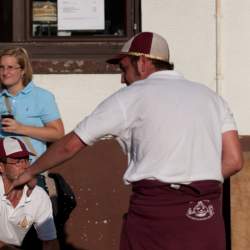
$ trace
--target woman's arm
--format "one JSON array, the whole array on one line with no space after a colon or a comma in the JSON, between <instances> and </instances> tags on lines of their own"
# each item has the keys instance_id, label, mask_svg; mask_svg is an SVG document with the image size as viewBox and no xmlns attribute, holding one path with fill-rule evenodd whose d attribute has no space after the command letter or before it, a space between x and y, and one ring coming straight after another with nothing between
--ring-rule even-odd
<instances>
[{"instance_id":1,"label":"woman's arm","mask_svg":"<svg viewBox=\"0 0 250 250\"><path fill-rule=\"evenodd\" d=\"M59 119L46 123L44 127L38 127L25 125L20 123L13 119L9 119L7 118L2 120L2 125L4 125L2 128L4 132L13 133L27 136L33 138L48 142L53 142L61 138L64 134L64 127L61 119Z\"/></svg>"}]
</instances>

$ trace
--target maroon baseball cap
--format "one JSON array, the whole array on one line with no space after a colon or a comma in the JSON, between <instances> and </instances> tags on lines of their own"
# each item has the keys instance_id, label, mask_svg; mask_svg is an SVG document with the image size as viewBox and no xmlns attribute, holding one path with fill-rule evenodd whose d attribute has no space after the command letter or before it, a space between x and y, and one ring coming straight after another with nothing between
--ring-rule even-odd
<instances>
[{"instance_id":1,"label":"maroon baseball cap","mask_svg":"<svg viewBox=\"0 0 250 250\"><path fill-rule=\"evenodd\" d=\"M28 151L24 143L20 140L14 137L7 137L3 138L0 138L0 157L3 158L8 158L6 157L13 158L25 158L30 156L28 155L34 155L34 154Z\"/></svg>"},{"instance_id":2,"label":"maroon baseball cap","mask_svg":"<svg viewBox=\"0 0 250 250\"><path fill-rule=\"evenodd\" d=\"M135 56L141 56L143 55L148 58L153 59L169 62L169 49L167 41L161 36L155 33L151 32L141 32L132 37L130 40L125 43L121 50L117 55L112 58L107 60L107 63L114 64L118 64L120 60L124 57L128 55Z\"/></svg>"}]
</instances>

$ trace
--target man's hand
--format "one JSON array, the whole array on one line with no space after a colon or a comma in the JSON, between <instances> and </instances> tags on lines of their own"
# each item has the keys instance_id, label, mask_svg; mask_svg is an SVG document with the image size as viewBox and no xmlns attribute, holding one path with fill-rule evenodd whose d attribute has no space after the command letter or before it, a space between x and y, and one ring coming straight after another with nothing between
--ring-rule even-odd
<instances>
[{"instance_id":1,"label":"man's hand","mask_svg":"<svg viewBox=\"0 0 250 250\"><path fill-rule=\"evenodd\" d=\"M13 246L10 246L10 245L3 243L5 242L0 241L0 250L16 250L18 249Z\"/></svg>"},{"instance_id":2,"label":"man's hand","mask_svg":"<svg viewBox=\"0 0 250 250\"><path fill-rule=\"evenodd\" d=\"M16 187L21 186L25 184L27 184L29 188L27 192L27 196L29 196L36 185L37 182L35 177L32 175L27 171L24 172L24 173L20 175L17 179L13 181L10 187L6 192L7 198L11 198L12 192Z\"/></svg>"}]
</instances>

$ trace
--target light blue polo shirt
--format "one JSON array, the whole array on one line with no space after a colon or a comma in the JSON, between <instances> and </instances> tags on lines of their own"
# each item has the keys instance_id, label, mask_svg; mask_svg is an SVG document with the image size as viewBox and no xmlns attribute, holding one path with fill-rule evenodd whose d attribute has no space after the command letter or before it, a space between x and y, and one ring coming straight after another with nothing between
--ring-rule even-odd
<instances>
[{"instance_id":1,"label":"light blue polo shirt","mask_svg":"<svg viewBox=\"0 0 250 250\"><path fill-rule=\"evenodd\" d=\"M3 96L8 96L12 107L12 112L16 120L21 123L27 125L39 127L43 127L45 124L60 118L60 114L53 94L47 90L37 87L32 81L15 96L12 96L5 88L0 94L0 114L6 113L7 111ZM34 160L43 153L46 149L46 142L36 139L30 138L31 142L37 153L37 156L32 158ZM8 133L3 132L0 128L0 137L13 136L17 137L21 139L23 137L16 134Z\"/></svg>"}]
</instances>

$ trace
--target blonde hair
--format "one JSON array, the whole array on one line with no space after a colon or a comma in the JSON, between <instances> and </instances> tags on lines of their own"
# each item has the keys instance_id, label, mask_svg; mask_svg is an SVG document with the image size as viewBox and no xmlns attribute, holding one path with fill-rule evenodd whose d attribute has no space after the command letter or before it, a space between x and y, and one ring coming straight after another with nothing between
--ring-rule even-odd
<instances>
[{"instance_id":1,"label":"blonde hair","mask_svg":"<svg viewBox=\"0 0 250 250\"><path fill-rule=\"evenodd\" d=\"M25 86L32 80L33 72L29 57L27 50L23 48L19 47L20 48L8 48L2 51L0 55L0 59L1 58L4 56L12 56L16 58L18 63L23 71L24 71L23 80L23 85Z\"/></svg>"}]
</instances>

